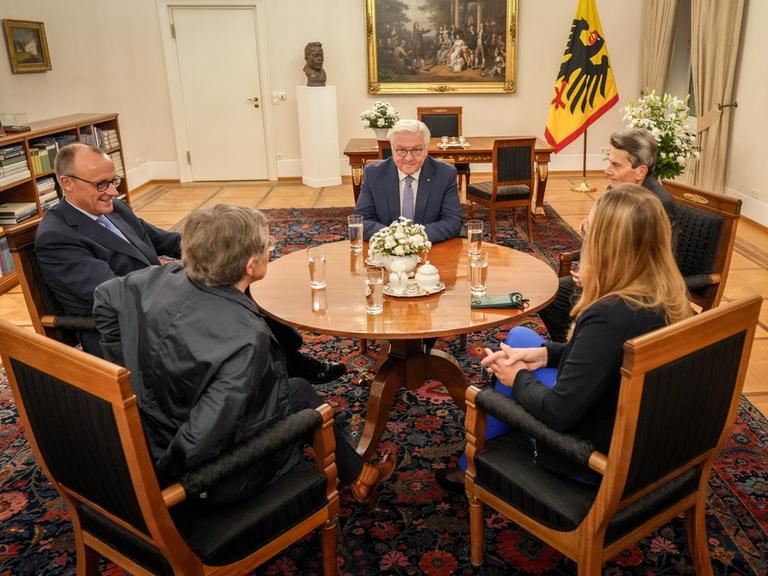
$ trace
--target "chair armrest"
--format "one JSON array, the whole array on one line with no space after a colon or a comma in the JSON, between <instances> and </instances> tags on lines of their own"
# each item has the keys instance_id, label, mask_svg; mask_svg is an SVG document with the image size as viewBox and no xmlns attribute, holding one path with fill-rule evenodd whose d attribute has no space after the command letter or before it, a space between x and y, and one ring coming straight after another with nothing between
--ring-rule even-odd
<instances>
[{"instance_id":1,"label":"chair armrest","mask_svg":"<svg viewBox=\"0 0 768 576\"><path fill-rule=\"evenodd\" d=\"M196 496L216 485L224 478L228 477L248 467L255 465L267 456L300 440L309 439L315 430L325 424L327 420L332 422L332 410L324 404L316 409L308 408L289 415L268 428L236 445L226 452L196 468L185 473L177 483L164 489L163 494L166 505L172 506L191 496ZM329 449L324 445L326 438L321 434L314 434L314 441L321 441L321 446L314 445L316 454L333 453L333 445Z\"/></svg>"},{"instance_id":2,"label":"chair armrest","mask_svg":"<svg viewBox=\"0 0 768 576\"><path fill-rule=\"evenodd\" d=\"M569 275L571 271L572 263L580 260L580 251L574 251L572 252L564 252L560 254L558 273L557 271L558 277L564 277Z\"/></svg>"},{"instance_id":3,"label":"chair armrest","mask_svg":"<svg viewBox=\"0 0 768 576\"><path fill-rule=\"evenodd\" d=\"M720 274L694 274L696 275L685 276L684 279L687 289L691 292L719 284L721 280Z\"/></svg>"},{"instance_id":4,"label":"chair armrest","mask_svg":"<svg viewBox=\"0 0 768 576\"><path fill-rule=\"evenodd\" d=\"M96 332L97 330L93 316L79 316L57 315L49 316L52 320L52 327L62 329L77 331Z\"/></svg>"},{"instance_id":5,"label":"chair armrest","mask_svg":"<svg viewBox=\"0 0 768 576\"><path fill-rule=\"evenodd\" d=\"M514 399L503 395L492 389L485 389L478 392L475 397L475 405L486 414L490 415L508 424L518 430L534 438L538 446L555 451L571 460L580 464L585 465L602 474L605 469L605 457L597 451L591 442L572 435L555 431L532 415L518 402Z\"/></svg>"}]
</instances>

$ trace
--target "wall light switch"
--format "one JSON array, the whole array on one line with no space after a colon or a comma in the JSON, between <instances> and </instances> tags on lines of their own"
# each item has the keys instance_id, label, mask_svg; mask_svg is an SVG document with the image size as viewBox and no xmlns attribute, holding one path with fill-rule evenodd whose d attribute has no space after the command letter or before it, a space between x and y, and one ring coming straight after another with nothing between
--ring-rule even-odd
<instances>
[{"instance_id":1,"label":"wall light switch","mask_svg":"<svg viewBox=\"0 0 768 576\"><path fill-rule=\"evenodd\" d=\"M278 99L282 101L288 100L287 99L286 91L282 90L281 90L279 91L278 92Z\"/></svg>"}]
</instances>

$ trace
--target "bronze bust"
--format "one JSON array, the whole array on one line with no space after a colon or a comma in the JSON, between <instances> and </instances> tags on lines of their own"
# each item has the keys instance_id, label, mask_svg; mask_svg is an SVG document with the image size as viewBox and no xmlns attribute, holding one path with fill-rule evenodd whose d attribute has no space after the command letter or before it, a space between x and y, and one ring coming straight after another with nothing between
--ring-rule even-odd
<instances>
[{"instance_id":1,"label":"bronze bust","mask_svg":"<svg viewBox=\"0 0 768 576\"><path fill-rule=\"evenodd\" d=\"M322 87L326 85L326 73L323 68L324 56L322 45L320 42L310 42L306 44L304 51L306 64L303 69L307 77L307 86L312 87Z\"/></svg>"}]
</instances>

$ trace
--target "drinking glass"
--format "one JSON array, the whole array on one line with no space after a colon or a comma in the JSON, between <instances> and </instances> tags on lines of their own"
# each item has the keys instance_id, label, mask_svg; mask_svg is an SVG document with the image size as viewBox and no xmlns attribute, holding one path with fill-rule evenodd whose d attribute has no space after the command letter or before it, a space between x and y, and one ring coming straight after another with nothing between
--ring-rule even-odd
<instances>
[{"instance_id":1,"label":"drinking glass","mask_svg":"<svg viewBox=\"0 0 768 576\"><path fill-rule=\"evenodd\" d=\"M312 309L313 313L317 314L321 314L326 312L327 308L327 294L325 289L311 289L312 295Z\"/></svg>"},{"instance_id":2,"label":"drinking glass","mask_svg":"<svg viewBox=\"0 0 768 576\"><path fill-rule=\"evenodd\" d=\"M485 295L486 289L488 266L488 260L487 253L482 251L478 253L470 255L470 285L472 296L481 296Z\"/></svg>"},{"instance_id":3,"label":"drinking glass","mask_svg":"<svg viewBox=\"0 0 768 576\"><path fill-rule=\"evenodd\" d=\"M362 215L351 215L347 217L349 237L350 250L355 253L361 253L363 249L363 219Z\"/></svg>"},{"instance_id":4,"label":"drinking glass","mask_svg":"<svg viewBox=\"0 0 768 576\"><path fill-rule=\"evenodd\" d=\"M480 253L482 244L483 230L483 220L467 220L467 235L469 243L469 254L471 255Z\"/></svg>"},{"instance_id":5,"label":"drinking glass","mask_svg":"<svg viewBox=\"0 0 768 576\"><path fill-rule=\"evenodd\" d=\"M325 246L316 246L314 247L310 247L307 252L310 277L310 284L311 288L323 288L327 285L325 279L326 257Z\"/></svg>"},{"instance_id":6,"label":"drinking glass","mask_svg":"<svg viewBox=\"0 0 768 576\"><path fill-rule=\"evenodd\" d=\"M384 269L379 267L368 266L365 271L364 280L366 304L366 311L370 314L378 314L382 312L383 306Z\"/></svg>"}]
</instances>

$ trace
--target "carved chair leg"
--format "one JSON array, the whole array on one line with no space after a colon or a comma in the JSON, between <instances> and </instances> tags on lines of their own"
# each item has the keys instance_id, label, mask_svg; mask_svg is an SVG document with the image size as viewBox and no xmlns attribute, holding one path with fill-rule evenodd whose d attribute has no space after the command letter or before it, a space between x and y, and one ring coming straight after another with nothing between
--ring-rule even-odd
<instances>
[{"instance_id":1,"label":"carved chair leg","mask_svg":"<svg viewBox=\"0 0 768 576\"><path fill-rule=\"evenodd\" d=\"M529 243L533 247L534 240L533 233L532 210L529 206L527 209L527 228Z\"/></svg>"},{"instance_id":2,"label":"carved chair leg","mask_svg":"<svg viewBox=\"0 0 768 576\"><path fill-rule=\"evenodd\" d=\"M324 576L336 576L338 572L337 557L338 527L336 518L332 518L327 521L323 527L321 536L322 544L323 572Z\"/></svg>"},{"instance_id":3,"label":"carved chair leg","mask_svg":"<svg viewBox=\"0 0 768 576\"><path fill-rule=\"evenodd\" d=\"M466 350L467 348L467 335L466 333L460 335L460 345L461 349Z\"/></svg>"},{"instance_id":4,"label":"carved chair leg","mask_svg":"<svg viewBox=\"0 0 768 576\"><path fill-rule=\"evenodd\" d=\"M482 565L484 561L484 508L482 503L477 497L471 496L469 500L470 513L471 563L474 567L478 567Z\"/></svg>"},{"instance_id":5,"label":"carved chair leg","mask_svg":"<svg viewBox=\"0 0 768 576\"><path fill-rule=\"evenodd\" d=\"M77 550L76 561L77 559L76 572L77 576L97 576L99 573L98 567L99 559L99 555L96 551L84 544L76 546Z\"/></svg>"},{"instance_id":6,"label":"carved chair leg","mask_svg":"<svg viewBox=\"0 0 768 576\"><path fill-rule=\"evenodd\" d=\"M691 556L696 574L700 576L712 576L713 572L708 548L705 521L705 509L702 501L685 512L685 522Z\"/></svg>"},{"instance_id":7,"label":"carved chair leg","mask_svg":"<svg viewBox=\"0 0 768 576\"><path fill-rule=\"evenodd\" d=\"M360 339L359 340L359 350L361 354L366 354L368 349L368 340L364 338Z\"/></svg>"},{"instance_id":8,"label":"carved chair leg","mask_svg":"<svg viewBox=\"0 0 768 576\"><path fill-rule=\"evenodd\" d=\"M496 212L495 208L491 207L489 215L490 223L490 241L495 244L496 238Z\"/></svg>"}]
</instances>

